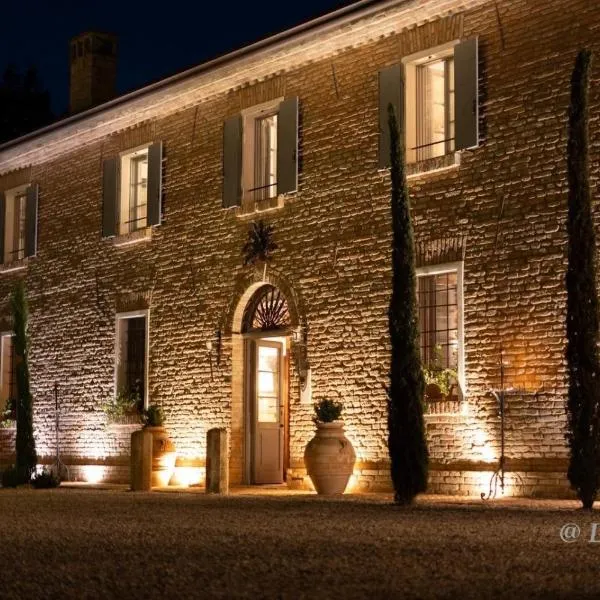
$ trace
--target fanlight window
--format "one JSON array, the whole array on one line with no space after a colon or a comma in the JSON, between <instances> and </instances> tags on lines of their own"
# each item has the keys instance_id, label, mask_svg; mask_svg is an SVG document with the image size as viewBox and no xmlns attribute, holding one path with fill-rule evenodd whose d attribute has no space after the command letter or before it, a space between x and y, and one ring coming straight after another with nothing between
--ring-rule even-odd
<instances>
[{"instance_id":1,"label":"fanlight window","mask_svg":"<svg viewBox=\"0 0 600 600\"><path fill-rule=\"evenodd\" d=\"M282 329L286 328L290 326L290 317L287 301L285 297L278 289L273 286L268 285L259 289L248 304L244 317L244 329L246 332L257 331L268 331Z\"/></svg>"}]
</instances>

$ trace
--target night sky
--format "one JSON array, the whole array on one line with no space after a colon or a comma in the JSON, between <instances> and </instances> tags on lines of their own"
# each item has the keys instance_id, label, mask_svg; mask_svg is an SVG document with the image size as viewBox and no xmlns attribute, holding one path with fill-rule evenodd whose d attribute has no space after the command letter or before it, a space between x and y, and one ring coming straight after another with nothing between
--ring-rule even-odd
<instances>
[{"instance_id":1,"label":"night sky","mask_svg":"<svg viewBox=\"0 0 600 600\"><path fill-rule=\"evenodd\" d=\"M239 3L219 2L178 2L174 0L163 2L132 2L108 0L97 2L90 0L68 1L60 0L29 2L25 0L7 0L2 7L2 23L0 39L0 71L11 63L22 69L32 64L37 67L43 83L51 93L53 109L57 117L65 114L68 103L68 43L71 37L87 30L109 31L118 35L118 94L123 93L208 60L341 7L353 4L352 0L303 0L299 2L284 2L272 0Z\"/></svg>"}]
</instances>

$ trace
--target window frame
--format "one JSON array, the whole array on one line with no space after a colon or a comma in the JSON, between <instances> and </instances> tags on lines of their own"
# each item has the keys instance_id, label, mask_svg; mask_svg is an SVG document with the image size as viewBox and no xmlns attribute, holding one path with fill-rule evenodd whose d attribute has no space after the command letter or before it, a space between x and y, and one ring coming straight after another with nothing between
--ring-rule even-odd
<instances>
[{"instance_id":1,"label":"window frame","mask_svg":"<svg viewBox=\"0 0 600 600\"><path fill-rule=\"evenodd\" d=\"M417 157L418 118L417 87L417 73L418 67L435 61L453 57L455 47L459 44L461 40L457 39L450 42L415 53L402 58L405 76L404 102L404 112L406 160L407 164L417 164L442 158L457 153L455 149L455 143L451 145L446 141L444 154L438 156L419 159ZM445 109L445 128L449 122L453 121L456 130L456 108L454 100L454 115L450 120L448 109ZM445 80L445 98L448 98L448 81ZM449 71L446 63L445 70Z\"/></svg>"},{"instance_id":2,"label":"window frame","mask_svg":"<svg viewBox=\"0 0 600 600\"><path fill-rule=\"evenodd\" d=\"M137 310L117 313L115 317L115 349L114 372L114 398L116 398L119 392L120 350L120 322L134 318L145 317L145 349L144 372L144 390L143 407L147 410L149 403L149 356L150 340L149 336L150 328L150 309L141 309Z\"/></svg>"},{"instance_id":3,"label":"window frame","mask_svg":"<svg viewBox=\"0 0 600 600\"><path fill-rule=\"evenodd\" d=\"M4 358L4 339L7 338L11 339L11 351L13 363L12 368L13 372L12 375L14 379L11 383L11 388L14 384L16 388L16 360L14 342L13 338L15 337L14 331L0 331L0 394L4 387L4 375L5 369ZM4 410L5 403L10 397L9 398L1 399L0 412ZM14 400L17 400L16 395ZM18 395L18 389L16 393Z\"/></svg>"},{"instance_id":4,"label":"window frame","mask_svg":"<svg viewBox=\"0 0 600 600\"><path fill-rule=\"evenodd\" d=\"M278 178L278 155L279 149L277 145L280 125L278 117L281 104L285 101L283 96L279 98L250 107L241 111L242 123L242 154L241 185L242 189L241 204L239 208L240 214L245 215L277 209L283 205L283 195L279 193ZM257 199L251 196L257 191L257 137L258 121L277 115L277 120L274 132L276 142L275 151L275 183L270 185L275 186L275 193L271 196Z\"/></svg>"},{"instance_id":5,"label":"window frame","mask_svg":"<svg viewBox=\"0 0 600 600\"><path fill-rule=\"evenodd\" d=\"M467 392L465 372L464 310L464 265L463 261L458 261L434 265L417 267L416 272L417 278L421 277L439 275L447 273L456 273L457 277L457 337L458 341L457 358L457 371L459 388L463 398L466 396ZM417 284L415 292L419 289ZM419 323L419 334L421 325ZM417 299L417 308L418 306L418 297Z\"/></svg>"},{"instance_id":6,"label":"window frame","mask_svg":"<svg viewBox=\"0 0 600 600\"><path fill-rule=\"evenodd\" d=\"M4 226L4 232L1 233L4 235L4 254L1 258L2 264L8 267L21 264L27 257L27 192L30 184L24 184L10 189L4 192L5 203ZM15 202L17 197L23 198L23 213L22 218L24 247L18 250L22 253L22 257L18 254L14 257L15 233ZM8 218L10 213L12 216L11 220ZM7 256L12 257L7 261ZM9 240L9 233L12 238Z\"/></svg>"},{"instance_id":7,"label":"window frame","mask_svg":"<svg viewBox=\"0 0 600 600\"><path fill-rule=\"evenodd\" d=\"M116 236L130 236L148 228L148 184L149 156L150 144L144 144L119 153L118 158L118 186L117 199L118 203L117 210ZM131 229L132 192L131 185L131 166L134 161L138 161L145 154L147 167L146 182L146 200L145 204L146 214L144 223ZM127 202L125 207L124 198L126 198Z\"/></svg>"}]
</instances>

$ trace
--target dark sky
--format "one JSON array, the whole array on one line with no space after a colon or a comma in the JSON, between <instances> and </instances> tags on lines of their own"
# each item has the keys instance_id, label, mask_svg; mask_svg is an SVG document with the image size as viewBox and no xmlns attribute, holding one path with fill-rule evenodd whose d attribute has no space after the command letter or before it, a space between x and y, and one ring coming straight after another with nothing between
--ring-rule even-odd
<instances>
[{"instance_id":1,"label":"dark sky","mask_svg":"<svg viewBox=\"0 0 600 600\"><path fill-rule=\"evenodd\" d=\"M51 92L53 108L57 116L65 113L68 103L68 43L70 38L81 32L94 29L116 33L119 39L118 92L122 93L195 65L341 7L352 4L352 0L303 0L296 2L265 0L258 2L180 2L176 0L151 0L144 2L130 2L126 0L53 0L49 1L5 0L2 7L0 42L0 71L11 63L23 68L32 65L37 67L43 83Z\"/></svg>"}]
</instances>

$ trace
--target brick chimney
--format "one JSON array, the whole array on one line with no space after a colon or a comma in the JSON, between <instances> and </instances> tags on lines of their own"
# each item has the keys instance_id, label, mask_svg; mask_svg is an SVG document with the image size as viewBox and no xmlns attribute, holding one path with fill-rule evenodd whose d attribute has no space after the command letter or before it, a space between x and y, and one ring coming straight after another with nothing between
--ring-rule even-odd
<instances>
[{"instance_id":1,"label":"brick chimney","mask_svg":"<svg viewBox=\"0 0 600 600\"><path fill-rule=\"evenodd\" d=\"M116 97L116 59L117 37L111 34L92 32L87 32L74 37L70 43L70 114L78 113Z\"/></svg>"}]
</instances>

